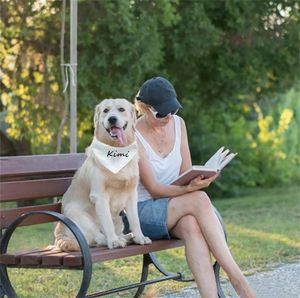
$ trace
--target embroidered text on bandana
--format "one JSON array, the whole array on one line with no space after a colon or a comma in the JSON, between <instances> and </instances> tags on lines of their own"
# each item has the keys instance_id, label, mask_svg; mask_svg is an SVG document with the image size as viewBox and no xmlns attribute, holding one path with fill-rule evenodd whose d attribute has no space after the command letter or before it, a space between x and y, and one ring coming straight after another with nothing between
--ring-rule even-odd
<instances>
[{"instance_id":1,"label":"embroidered text on bandana","mask_svg":"<svg viewBox=\"0 0 300 298\"><path fill-rule=\"evenodd\" d=\"M137 153L137 143L135 142L128 146L124 147L113 147L100 142L95 138L94 138L92 143L90 147L97 160L105 167L113 173L115 174L120 171L123 167L127 165Z\"/></svg>"}]
</instances>

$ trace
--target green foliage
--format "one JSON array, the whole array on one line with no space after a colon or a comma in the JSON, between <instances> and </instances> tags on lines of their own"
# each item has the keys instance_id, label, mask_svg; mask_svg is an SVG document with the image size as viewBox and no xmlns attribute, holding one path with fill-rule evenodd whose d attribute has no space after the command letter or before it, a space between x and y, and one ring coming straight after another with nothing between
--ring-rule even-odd
<instances>
[{"instance_id":1,"label":"green foliage","mask_svg":"<svg viewBox=\"0 0 300 298\"><path fill-rule=\"evenodd\" d=\"M218 180L212 190L216 194L238 193L241 188L256 185L267 185L292 182L293 177L299 177L299 147L297 136L299 113L296 108L299 89L295 87L299 80L298 66L299 34L299 2L292 0L255 1L245 0L212 1L158 0L103 0L95 1L81 0L78 5L78 149L81 153L89 143L93 135L92 118L95 105L104 98L121 97L132 99L145 79L155 75L167 76L175 86L184 108L181 112L187 123L192 154L194 162L203 162L222 144L239 152L239 156ZM1 70L0 76L1 92L0 111L9 127L6 131L9 137L16 139L26 138L31 141L34 153L55 153L57 131L64 112L59 55L61 1L9 1L1 0L1 22L0 52ZM279 133L281 117L289 117L285 109L292 112L292 116L285 130ZM63 132L63 152L68 151L68 125ZM65 55L69 51L68 40L69 20L67 19ZM268 141L263 141L263 134L270 136ZM264 133L261 126L269 124ZM69 15L68 0L66 14Z\"/></svg>"},{"instance_id":2,"label":"green foliage","mask_svg":"<svg viewBox=\"0 0 300 298\"><path fill-rule=\"evenodd\" d=\"M1 89L1 110L4 111L6 123L10 125L6 133L12 138L18 140L24 138L30 140L32 144L36 146L35 151L44 152L43 147L52 142L59 119L56 115L61 115L62 106L59 97L59 68L57 63L59 52L57 45L57 41L59 37L59 7L53 1L50 5L42 4L38 1L1 1L1 15L0 28L2 32L0 39Z\"/></svg>"},{"instance_id":3,"label":"green foliage","mask_svg":"<svg viewBox=\"0 0 300 298\"><path fill-rule=\"evenodd\" d=\"M224 146L238 153L237 157L226 167L219 178L209 189L210 193L217 196L226 195L239 195L243 189L256 186L289 185L296 184L300 177L299 140L299 107L300 89L298 85L283 95L276 95L272 101L273 105L269 105L265 100L261 102L262 109L258 104L231 107L232 113L225 113L229 106L215 105L204 110L193 112L199 117L200 121L195 120L188 126L189 130L191 147L195 163L203 164L219 147Z\"/></svg>"},{"instance_id":4,"label":"green foliage","mask_svg":"<svg viewBox=\"0 0 300 298\"><path fill-rule=\"evenodd\" d=\"M85 37L78 40L79 54L79 93L80 121L90 120L92 110L97 102L105 98L114 98L119 97L132 99L137 92L140 85L148 75L157 74L159 66L164 64L164 35L160 30L171 27L177 20L176 5L177 1L126 1L82 1L79 5L79 36ZM86 146L87 142L83 143L79 140L80 149Z\"/></svg>"},{"instance_id":5,"label":"green foliage","mask_svg":"<svg viewBox=\"0 0 300 298\"><path fill-rule=\"evenodd\" d=\"M256 184L267 185L286 183L295 183L300 179L299 170L300 163L299 156L299 133L298 129L300 124L299 118L300 104L299 100L300 96L300 90L299 85L282 96L278 96L275 100L276 104L273 109L268 108L265 112L256 107L258 118L258 133L256 137L252 135L254 150L256 153L256 163L260 169L260 173L262 177L261 181ZM263 113L267 114L264 117Z\"/></svg>"}]
</instances>

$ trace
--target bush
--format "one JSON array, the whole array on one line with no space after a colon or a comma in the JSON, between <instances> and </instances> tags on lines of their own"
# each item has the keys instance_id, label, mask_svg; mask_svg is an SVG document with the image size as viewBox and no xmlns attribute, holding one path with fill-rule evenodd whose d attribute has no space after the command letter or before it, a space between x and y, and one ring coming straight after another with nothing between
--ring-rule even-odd
<instances>
[{"instance_id":1,"label":"bush","mask_svg":"<svg viewBox=\"0 0 300 298\"><path fill-rule=\"evenodd\" d=\"M288 185L295 184L300 176L299 169L300 161L298 132L299 122L299 101L300 91L298 87L291 89L287 94L275 96L274 100L262 101L261 106L256 103L249 105L236 105L235 108L218 104L200 109L195 109L192 104L186 103L185 113L190 120L187 124L192 155L194 164L203 164L219 147L224 146L234 151L238 152L238 156L231 162L210 189L213 194L219 196L238 195L249 187L259 186Z\"/></svg>"}]
</instances>

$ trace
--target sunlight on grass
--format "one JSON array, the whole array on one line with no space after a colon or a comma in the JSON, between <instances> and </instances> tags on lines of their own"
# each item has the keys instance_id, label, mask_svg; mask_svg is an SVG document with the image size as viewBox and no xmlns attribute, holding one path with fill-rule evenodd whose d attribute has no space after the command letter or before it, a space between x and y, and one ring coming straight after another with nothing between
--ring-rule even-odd
<instances>
[{"instance_id":1,"label":"sunlight on grass","mask_svg":"<svg viewBox=\"0 0 300 298\"><path fill-rule=\"evenodd\" d=\"M239 234L243 234L247 236L252 237L259 238L263 240L270 240L283 243L284 244L288 245L295 248L300 248L300 242L289 238L282 234L270 233L259 230L248 229L237 225L230 224L226 227L230 230L234 231Z\"/></svg>"}]
</instances>

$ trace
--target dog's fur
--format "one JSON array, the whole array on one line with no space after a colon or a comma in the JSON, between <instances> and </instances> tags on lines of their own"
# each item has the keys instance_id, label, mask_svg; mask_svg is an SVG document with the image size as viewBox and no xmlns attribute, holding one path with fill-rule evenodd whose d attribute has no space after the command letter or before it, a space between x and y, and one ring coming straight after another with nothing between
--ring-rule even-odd
<instances>
[{"instance_id":1,"label":"dog's fur","mask_svg":"<svg viewBox=\"0 0 300 298\"><path fill-rule=\"evenodd\" d=\"M133 242L140 244L147 244L152 243L150 239L142 234L138 217L137 208L137 185L139 177L138 170L138 156L136 155L125 167L115 174L111 172L97 161L91 149L87 149L87 158L75 175L69 188L63 197L62 202L63 213L69 218L74 221L83 233L87 241L90 246L106 245L110 248L125 247L131 237L123 234L123 223L119 213L125 209L129 223L133 236ZM108 145L116 147L127 146L135 142L135 138L134 127L136 118L134 106L125 99L106 99L96 106L94 117L94 137L99 141ZM79 246L72 233L63 224L59 222L56 227L55 232L55 245L59 247L62 251L68 251L79 250ZM123 139L114 133L114 127L123 130ZM111 117L115 118L115 122L111 121Z\"/></svg>"}]
</instances>

